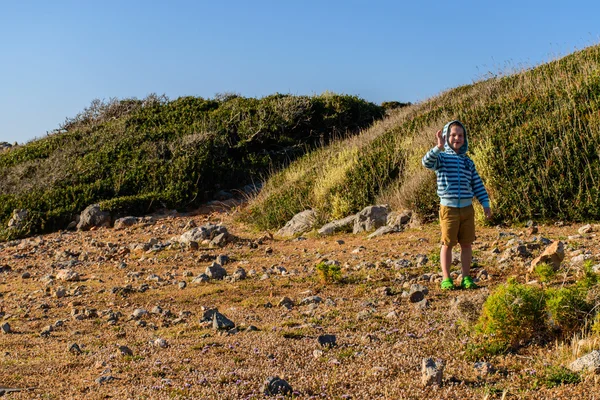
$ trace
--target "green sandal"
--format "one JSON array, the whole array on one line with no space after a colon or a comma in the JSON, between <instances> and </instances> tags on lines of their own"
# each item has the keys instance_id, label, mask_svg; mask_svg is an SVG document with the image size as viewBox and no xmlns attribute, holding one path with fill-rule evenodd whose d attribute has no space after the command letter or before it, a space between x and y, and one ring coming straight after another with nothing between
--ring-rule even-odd
<instances>
[{"instance_id":1,"label":"green sandal","mask_svg":"<svg viewBox=\"0 0 600 400\"><path fill-rule=\"evenodd\" d=\"M443 279L441 283L441 289L444 290L451 290L455 289L455 287L451 278L445 278L447 279Z\"/></svg>"},{"instance_id":2,"label":"green sandal","mask_svg":"<svg viewBox=\"0 0 600 400\"><path fill-rule=\"evenodd\" d=\"M475 289L479 287L474 283L473 279L469 276L464 276L461 282L460 287L464 289Z\"/></svg>"}]
</instances>

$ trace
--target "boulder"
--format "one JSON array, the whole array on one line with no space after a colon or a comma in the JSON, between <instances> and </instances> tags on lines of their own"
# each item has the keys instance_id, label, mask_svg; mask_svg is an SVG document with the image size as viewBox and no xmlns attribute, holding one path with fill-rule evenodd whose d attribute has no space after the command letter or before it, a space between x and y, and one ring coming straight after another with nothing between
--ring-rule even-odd
<instances>
[{"instance_id":1,"label":"boulder","mask_svg":"<svg viewBox=\"0 0 600 400\"><path fill-rule=\"evenodd\" d=\"M110 227L111 223L111 218L110 213L102 211L99 204L94 204L89 206L81 213L79 222L77 225L77 230L88 230L94 227Z\"/></svg>"},{"instance_id":2,"label":"boulder","mask_svg":"<svg viewBox=\"0 0 600 400\"><path fill-rule=\"evenodd\" d=\"M131 216L121 218L117 219L114 223L114 229L121 229L132 226L138 223L139 222L139 218Z\"/></svg>"},{"instance_id":3,"label":"boulder","mask_svg":"<svg viewBox=\"0 0 600 400\"><path fill-rule=\"evenodd\" d=\"M575 372L579 372L583 371L588 372L600 373L600 350L595 350L576 360L569 365L569 369Z\"/></svg>"},{"instance_id":4,"label":"boulder","mask_svg":"<svg viewBox=\"0 0 600 400\"><path fill-rule=\"evenodd\" d=\"M227 274L226 270L219 264L215 262L214 262L206 269L205 274L210 278L219 280L224 278Z\"/></svg>"},{"instance_id":5,"label":"boulder","mask_svg":"<svg viewBox=\"0 0 600 400\"><path fill-rule=\"evenodd\" d=\"M387 218L389 211L388 205L376 205L367 207L357 214L354 222L353 233L356 234L362 232L369 232L374 230L387 224Z\"/></svg>"},{"instance_id":6,"label":"boulder","mask_svg":"<svg viewBox=\"0 0 600 400\"><path fill-rule=\"evenodd\" d=\"M289 383L283 379L282 379L277 376L273 376L268 378L263 385L262 391L265 396L283 395L285 396L291 394L293 390Z\"/></svg>"},{"instance_id":7,"label":"boulder","mask_svg":"<svg viewBox=\"0 0 600 400\"><path fill-rule=\"evenodd\" d=\"M353 226L357 215L351 215L344 218L330 222L322 226L317 232L321 235L331 235L338 231L344 230L348 229L349 230L351 226Z\"/></svg>"},{"instance_id":8,"label":"boulder","mask_svg":"<svg viewBox=\"0 0 600 400\"><path fill-rule=\"evenodd\" d=\"M184 233L179 237L178 241L184 244L188 244L191 242L195 242L199 243L205 240L212 240L217 236L221 234L228 234L227 228L222 225L207 224L200 227L196 227L189 230Z\"/></svg>"},{"instance_id":9,"label":"boulder","mask_svg":"<svg viewBox=\"0 0 600 400\"><path fill-rule=\"evenodd\" d=\"M565 257L564 244L562 241L556 241L546 248L542 254L531 262L529 272L534 272L536 266L540 264L545 263L549 264L553 266L555 270L559 269L561 263Z\"/></svg>"},{"instance_id":10,"label":"boulder","mask_svg":"<svg viewBox=\"0 0 600 400\"><path fill-rule=\"evenodd\" d=\"M278 236L285 237L290 237L302 234L303 233L312 230L317 218L316 211L308 209L310 210L305 210L293 216L292 219L287 222L277 233Z\"/></svg>"}]
</instances>

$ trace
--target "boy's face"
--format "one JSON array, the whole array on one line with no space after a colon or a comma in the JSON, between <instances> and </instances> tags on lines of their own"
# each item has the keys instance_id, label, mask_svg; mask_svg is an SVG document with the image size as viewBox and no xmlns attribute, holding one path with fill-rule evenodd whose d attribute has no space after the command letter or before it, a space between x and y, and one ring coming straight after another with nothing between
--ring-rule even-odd
<instances>
[{"instance_id":1,"label":"boy's face","mask_svg":"<svg viewBox=\"0 0 600 400\"><path fill-rule=\"evenodd\" d=\"M457 125L453 125L450 130L448 138L448 144L453 150L457 152L463 146L464 142L464 131L462 127Z\"/></svg>"}]
</instances>

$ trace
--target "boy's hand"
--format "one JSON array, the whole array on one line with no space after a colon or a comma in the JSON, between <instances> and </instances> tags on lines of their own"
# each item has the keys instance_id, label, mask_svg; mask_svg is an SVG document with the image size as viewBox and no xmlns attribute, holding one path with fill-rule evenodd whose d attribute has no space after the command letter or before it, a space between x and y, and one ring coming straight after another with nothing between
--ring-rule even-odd
<instances>
[{"instance_id":1,"label":"boy's hand","mask_svg":"<svg viewBox=\"0 0 600 400\"><path fill-rule=\"evenodd\" d=\"M492 212L490 208L489 207L485 207L487 208L484 208L484 212L486 219L490 220L492 216Z\"/></svg>"},{"instance_id":2,"label":"boy's hand","mask_svg":"<svg viewBox=\"0 0 600 400\"><path fill-rule=\"evenodd\" d=\"M444 143L442 135L442 130L439 130L436 134L437 141L437 145L438 149L443 150L444 150Z\"/></svg>"}]
</instances>

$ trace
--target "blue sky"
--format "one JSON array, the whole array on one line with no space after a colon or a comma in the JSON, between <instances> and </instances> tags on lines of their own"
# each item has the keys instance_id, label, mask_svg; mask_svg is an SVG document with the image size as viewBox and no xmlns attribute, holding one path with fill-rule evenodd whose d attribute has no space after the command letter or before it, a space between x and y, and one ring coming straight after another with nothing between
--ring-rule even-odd
<instances>
[{"instance_id":1,"label":"blue sky","mask_svg":"<svg viewBox=\"0 0 600 400\"><path fill-rule=\"evenodd\" d=\"M318 94L326 90L355 95L377 103L391 100L419 102L450 88L478 80L487 74L525 66L533 66L600 42L600 2L596 1L409 1L266 0L192 1L83 0L27 1L0 0L0 141L23 143L35 137L42 137L88 106L93 99L144 97L151 93L164 94L172 99L187 95L209 97L221 92L235 92L245 96L260 97L273 93Z\"/></svg>"}]
</instances>

